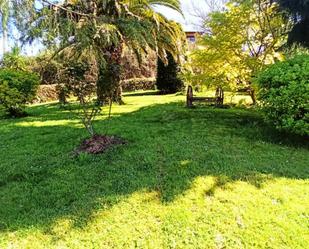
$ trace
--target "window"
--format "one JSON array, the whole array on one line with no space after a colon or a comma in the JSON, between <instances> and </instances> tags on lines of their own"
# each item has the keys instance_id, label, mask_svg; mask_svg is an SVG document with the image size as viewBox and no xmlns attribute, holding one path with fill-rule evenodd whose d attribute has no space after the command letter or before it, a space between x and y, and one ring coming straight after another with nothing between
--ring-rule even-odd
<instances>
[{"instance_id":1,"label":"window","mask_svg":"<svg viewBox=\"0 0 309 249\"><path fill-rule=\"evenodd\" d=\"M196 40L194 36L189 36L188 39L188 41L194 43Z\"/></svg>"}]
</instances>

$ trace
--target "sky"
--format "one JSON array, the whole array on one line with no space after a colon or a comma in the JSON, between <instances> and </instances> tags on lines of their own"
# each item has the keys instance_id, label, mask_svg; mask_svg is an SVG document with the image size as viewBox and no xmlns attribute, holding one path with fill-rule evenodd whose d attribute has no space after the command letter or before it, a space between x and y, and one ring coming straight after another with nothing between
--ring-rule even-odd
<instances>
[{"instance_id":1,"label":"sky","mask_svg":"<svg viewBox=\"0 0 309 249\"><path fill-rule=\"evenodd\" d=\"M201 24L201 19L196 16L200 16L203 13L207 13L208 9L207 5L204 0L180 0L183 13L183 16L177 12L173 10L169 9L165 7L156 7L156 10L161 13L169 19L181 23L185 31L195 31L200 29L199 27ZM29 55L34 55L38 54L43 47L39 42L35 42L31 45L23 46L23 53ZM0 39L0 57L2 57L2 39ZM9 45L12 48L15 44L11 41ZM16 34L13 34L14 38L18 36L17 32Z\"/></svg>"},{"instance_id":2,"label":"sky","mask_svg":"<svg viewBox=\"0 0 309 249\"><path fill-rule=\"evenodd\" d=\"M160 7L156 9L168 18L177 22L181 23L185 31L195 31L200 29L199 26L201 26L202 21L200 17L198 17L208 12L208 7L205 0L180 0L183 13L183 16L177 12L164 7Z\"/></svg>"}]
</instances>

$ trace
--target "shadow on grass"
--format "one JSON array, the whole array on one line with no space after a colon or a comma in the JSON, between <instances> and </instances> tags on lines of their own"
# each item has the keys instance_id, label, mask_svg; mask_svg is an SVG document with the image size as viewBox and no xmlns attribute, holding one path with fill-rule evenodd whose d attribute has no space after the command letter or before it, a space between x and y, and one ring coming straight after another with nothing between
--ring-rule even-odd
<instances>
[{"instance_id":1,"label":"shadow on grass","mask_svg":"<svg viewBox=\"0 0 309 249\"><path fill-rule=\"evenodd\" d=\"M226 110L210 108L197 108L192 110L184 108L184 103L173 103L146 107L134 112L98 122L94 125L101 134L109 127L108 133L123 137L130 142L126 145L115 148L102 155L94 156L82 154L78 157L71 157L70 153L86 135L84 129L69 124L37 127L31 126L19 126L18 123L24 121L39 121L43 120L54 121L66 119L67 113L51 105L34 107L30 110L34 117L11 122L7 129L1 123L0 144L1 171L0 182L0 231L15 231L22 228L33 226L38 227L49 233L50 227L57 219L67 217L74 220L74 226L81 227L87 224L95 210L109 208L127 198L136 191L158 191L162 204L171 202L189 188L196 177L203 176L213 176L216 180L213 188L204 191L206 195L215 195L216 188L223 188L228 183L243 181L260 188L269 181L278 177L297 179L307 179L309 175L307 166L308 154L308 145L300 138L289 138L264 125L258 113L245 110L234 109Z\"/></svg>"}]
</instances>

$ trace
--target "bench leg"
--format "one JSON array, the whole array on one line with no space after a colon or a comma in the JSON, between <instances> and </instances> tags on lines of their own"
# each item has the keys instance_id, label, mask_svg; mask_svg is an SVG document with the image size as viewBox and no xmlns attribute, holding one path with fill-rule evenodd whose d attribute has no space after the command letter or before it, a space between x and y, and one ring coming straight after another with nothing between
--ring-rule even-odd
<instances>
[{"instance_id":1,"label":"bench leg","mask_svg":"<svg viewBox=\"0 0 309 249\"><path fill-rule=\"evenodd\" d=\"M187 106L188 108L192 108L193 106L193 90L192 86L188 86L187 95Z\"/></svg>"}]
</instances>

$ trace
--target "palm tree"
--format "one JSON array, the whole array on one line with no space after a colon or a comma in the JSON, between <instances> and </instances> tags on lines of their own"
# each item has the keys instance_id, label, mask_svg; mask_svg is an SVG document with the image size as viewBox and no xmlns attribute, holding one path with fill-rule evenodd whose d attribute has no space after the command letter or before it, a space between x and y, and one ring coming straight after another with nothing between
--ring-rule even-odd
<instances>
[{"instance_id":1,"label":"palm tree","mask_svg":"<svg viewBox=\"0 0 309 249\"><path fill-rule=\"evenodd\" d=\"M134 52L139 59L145 54L149 48L155 51L159 57L166 61L166 55L167 51L177 58L181 44L180 39L183 34L181 27L177 23L169 21L162 15L155 11L153 7L159 5L168 7L181 12L179 0L85 0L68 0L61 4L55 4L51 1L47 0L41 0L46 7L42 8L39 15L35 12L34 22L26 25L26 30L29 37L37 35L55 44L55 40L59 41L58 49L57 53L64 53L68 54L73 58L79 57L83 54L90 54L95 55L99 69L99 75L97 83L97 95L99 100L102 101L112 97L116 101L121 102L121 62L123 51L125 47Z\"/></svg>"}]
</instances>

